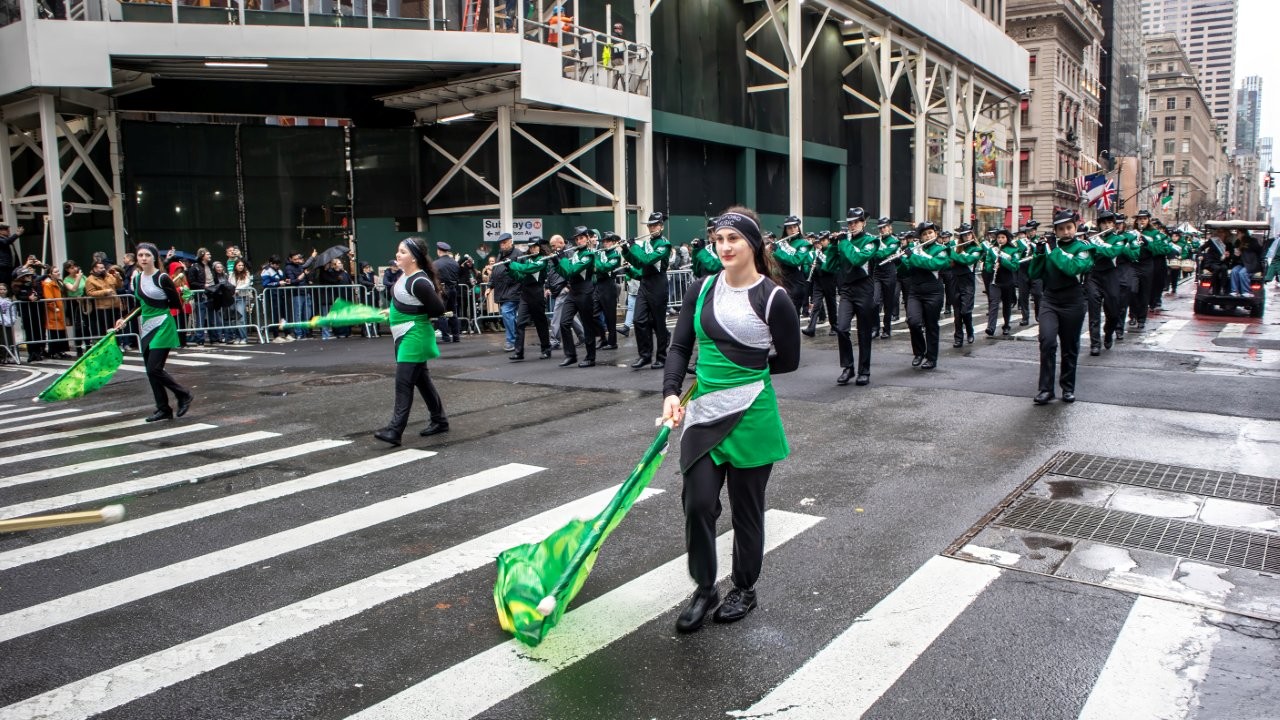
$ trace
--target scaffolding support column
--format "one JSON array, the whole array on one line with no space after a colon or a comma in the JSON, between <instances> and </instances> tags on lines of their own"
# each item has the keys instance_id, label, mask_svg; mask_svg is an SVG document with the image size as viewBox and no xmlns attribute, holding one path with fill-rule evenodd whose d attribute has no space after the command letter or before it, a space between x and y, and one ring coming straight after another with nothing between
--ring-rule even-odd
<instances>
[{"instance_id":1,"label":"scaffolding support column","mask_svg":"<svg viewBox=\"0 0 1280 720\"><path fill-rule=\"evenodd\" d=\"M976 228L976 189L974 175L974 164L973 147L976 136L976 116L974 112L974 78L971 73L966 83L965 108L966 141L964 149L962 179L964 183L965 193L964 213L966 222L973 223Z\"/></svg>"},{"instance_id":2,"label":"scaffolding support column","mask_svg":"<svg viewBox=\"0 0 1280 720\"><path fill-rule=\"evenodd\" d=\"M790 188L789 206L791 214L802 218L804 210L803 175L804 160L803 149L803 75L802 0L788 0L787 11L787 42L791 50L788 54L788 68L787 77L788 95L789 171L788 176Z\"/></svg>"},{"instance_id":3,"label":"scaffolding support column","mask_svg":"<svg viewBox=\"0 0 1280 720\"><path fill-rule=\"evenodd\" d=\"M884 81L880 83L879 110L879 193L880 216L891 216L891 118L892 90L889 83L892 76L891 59L892 46L891 33L886 29L880 38L878 59L880 78Z\"/></svg>"},{"instance_id":4,"label":"scaffolding support column","mask_svg":"<svg viewBox=\"0 0 1280 720\"><path fill-rule=\"evenodd\" d=\"M927 125L928 106L930 101L929 94L926 51L922 48L916 58L914 93L915 99L913 177L913 210L916 218L928 219L927 198L927 162L928 158Z\"/></svg>"},{"instance_id":5,"label":"scaffolding support column","mask_svg":"<svg viewBox=\"0 0 1280 720\"><path fill-rule=\"evenodd\" d=\"M952 228L957 226L955 207L955 179L957 137L958 126L957 119L957 112L958 94L957 90L958 74L953 68L949 75L946 100L948 112L947 139L945 149L945 169L943 174L945 181L945 205L943 216L945 227Z\"/></svg>"},{"instance_id":6,"label":"scaffolding support column","mask_svg":"<svg viewBox=\"0 0 1280 720\"><path fill-rule=\"evenodd\" d=\"M625 119L616 116L613 120L613 136L612 140L613 156L613 225L616 233L627 236L627 176L626 153L626 128Z\"/></svg>"},{"instance_id":7,"label":"scaffolding support column","mask_svg":"<svg viewBox=\"0 0 1280 720\"><path fill-rule=\"evenodd\" d=\"M107 111L105 118L109 148L109 159L112 182L112 192L110 200L110 204L112 215L115 258L123 258L126 251L126 245L123 202L122 175L122 154L120 150L119 123L116 111Z\"/></svg>"},{"instance_id":8,"label":"scaffolding support column","mask_svg":"<svg viewBox=\"0 0 1280 720\"><path fill-rule=\"evenodd\" d=\"M1011 169L1011 180L1009 193L1011 210L1009 224L1012 229L1021 225L1020 202L1020 187L1021 179L1020 175L1021 153L1021 124L1022 102L1020 97L1013 107L1011 127L1012 146Z\"/></svg>"},{"instance_id":9,"label":"scaffolding support column","mask_svg":"<svg viewBox=\"0 0 1280 720\"><path fill-rule=\"evenodd\" d=\"M499 208L500 224L503 232L512 232L514 220L513 201L512 144L511 140L512 128L511 105L501 105L497 109L499 164Z\"/></svg>"},{"instance_id":10,"label":"scaffolding support column","mask_svg":"<svg viewBox=\"0 0 1280 720\"><path fill-rule=\"evenodd\" d=\"M41 258L54 266L61 267L67 256L65 218L63 210L61 159L59 148L57 129L57 116L54 97L49 94L41 94L38 99L38 103L41 132L41 147L44 157L44 181L46 193L46 210L49 224L52 258Z\"/></svg>"},{"instance_id":11,"label":"scaffolding support column","mask_svg":"<svg viewBox=\"0 0 1280 720\"><path fill-rule=\"evenodd\" d=\"M12 228L16 228L17 223L16 210L12 202L15 192L12 163L12 150L10 144L9 128L7 122L0 121L0 199L3 203L0 219Z\"/></svg>"},{"instance_id":12,"label":"scaffolding support column","mask_svg":"<svg viewBox=\"0 0 1280 720\"><path fill-rule=\"evenodd\" d=\"M655 210L653 190L654 172L654 134L651 122L637 122L636 127L638 133L636 145L636 185L637 193L636 202L641 217ZM651 22L651 0L633 0L636 40L642 47L652 47ZM626 227L620 227L616 230L621 234L627 235Z\"/></svg>"}]
</instances>

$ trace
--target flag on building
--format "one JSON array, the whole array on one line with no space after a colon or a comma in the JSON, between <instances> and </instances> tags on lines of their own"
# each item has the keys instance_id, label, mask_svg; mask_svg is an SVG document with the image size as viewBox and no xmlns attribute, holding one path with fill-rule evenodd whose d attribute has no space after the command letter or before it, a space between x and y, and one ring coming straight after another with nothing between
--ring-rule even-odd
<instances>
[{"instance_id":1,"label":"flag on building","mask_svg":"<svg viewBox=\"0 0 1280 720\"><path fill-rule=\"evenodd\" d=\"M1075 183L1079 199L1082 204L1095 204L1110 183L1104 173L1096 173L1075 178Z\"/></svg>"},{"instance_id":2,"label":"flag on building","mask_svg":"<svg viewBox=\"0 0 1280 720\"><path fill-rule=\"evenodd\" d=\"M1092 185L1086 192L1085 196L1086 204L1093 205L1102 210L1110 210L1116 194L1115 183L1113 179L1107 179L1104 183Z\"/></svg>"},{"instance_id":3,"label":"flag on building","mask_svg":"<svg viewBox=\"0 0 1280 720\"><path fill-rule=\"evenodd\" d=\"M1079 176L1074 179L1075 187L1077 191L1078 198L1083 199L1087 190L1090 176Z\"/></svg>"}]
</instances>

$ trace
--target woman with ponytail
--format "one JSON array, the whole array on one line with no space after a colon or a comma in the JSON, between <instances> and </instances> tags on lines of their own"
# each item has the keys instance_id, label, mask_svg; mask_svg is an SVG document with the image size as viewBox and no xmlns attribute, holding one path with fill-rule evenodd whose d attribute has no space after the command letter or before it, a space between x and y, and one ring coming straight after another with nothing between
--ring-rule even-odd
<instances>
[{"instance_id":1,"label":"woman with ponytail","mask_svg":"<svg viewBox=\"0 0 1280 720\"><path fill-rule=\"evenodd\" d=\"M183 299L170 276L159 269L160 256L157 247L150 243L140 243L136 250L137 271L132 274L131 283L140 308L140 325L141 347L147 376L156 404L156 412L146 418L147 423L173 419L175 415L169 404L167 393L171 391L177 403L176 416L180 418L186 414L193 399L193 394L182 386L165 370L169 350L179 347L177 328L169 309L181 308ZM122 318L114 324L118 333L126 324Z\"/></svg>"}]
</instances>

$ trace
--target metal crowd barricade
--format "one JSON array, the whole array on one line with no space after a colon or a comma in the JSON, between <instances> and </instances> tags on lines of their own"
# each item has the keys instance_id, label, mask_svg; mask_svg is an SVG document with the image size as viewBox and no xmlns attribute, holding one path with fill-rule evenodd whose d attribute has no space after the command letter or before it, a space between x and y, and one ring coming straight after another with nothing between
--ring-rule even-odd
<instances>
[{"instance_id":1,"label":"metal crowd barricade","mask_svg":"<svg viewBox=\"0 0 1280 720\"><path fill-rule=\"evenodd\" d=\"M376 291L371 298L363 286L356 284L337 285L273 286L262 291L259 312L262 319L261 334L263 328L270 330L272 326L278 327L280 323L301 323L310 321L313 317L326 315L336 300L341 299L351 303L368 304L379 302ZM351 328L321 328L321 337L349 336ZM291 328L286 332L293 332L296 338L311 334L311 328ZM372 323L362 326L366 337L377 337L377 331Z\"/></svg>"},{"instance_id":2,"label":"metal crowd barricade","mask_svg":"<svg viewBox=\"0 0 1280 720\"><path fill-rule=\"evenodd\" d=\"M41 348L35 355L79 354L112 331L116 322L137 307L135 296L115 294L101 298L88 297L39 299L35 301L15 301L12 306L12 325L4 325L0 319L0 349L15 363L21 363L20 349L26 345L29 356L33 345ZM128 344L137 345L139 341L136 319L117 335Z\"/></svg>"},{"instance_id":3,"label":"metal crowd barricade","mask_svg":"<svg viewBox=\"0 0 1280 720\"><path fill-rule=\"evenodd\" d=\"M256 292L251 287L237 291L230 305L216 308L211 305L207 290L191 290L189 299L190 313L183 309L182 316L177 318L179 335L196 336L197 342L203 343L206 337L212 342L230 342L234 339L246 340L250 330L255 334L260 344L267 342L256 309ZM231 338L244 333L245 338Z\"/></svg>"},{"instance_id":4,"label":"metal crowd barricade","mask_svg":"<svg viewBox=\"0 0 1280 720\"><path fill-rule=\"evenodd\" d=\"M668 302L668 308L675 309L679 309L682 304L685 293L693 280L691 269L682 269L680 270L671 270L667 272Z\"/></svg>"}]
</instances>

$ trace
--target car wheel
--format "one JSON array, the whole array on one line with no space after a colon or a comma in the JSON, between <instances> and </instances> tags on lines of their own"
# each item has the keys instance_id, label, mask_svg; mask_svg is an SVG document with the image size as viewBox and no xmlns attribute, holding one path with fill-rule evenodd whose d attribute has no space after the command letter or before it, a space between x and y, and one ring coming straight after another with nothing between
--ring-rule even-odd
<instances>
[{"instance_id":1,"label":"car wheel","mask_svg":"<svg viewBox=\"0 0 1280 720\"><path fill-rule=\"evenodd\" d=\"M1198 314L1207 314L1207 306L1204 302L1200 300L1196 300L1194 303L1194 312Z\"/></svg>"},{"instance_id":2,"label":"car wheel","mask_svg":"<svg viewBox=\"0 0 1280 720\"><path fill-rule=\"evenodd\" d=\"M1264 304L1259 302L1254 304L1251 308L1250 316L1256 318L1260 318L1263 316Z\"/></svg>"}]
</instances>

